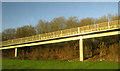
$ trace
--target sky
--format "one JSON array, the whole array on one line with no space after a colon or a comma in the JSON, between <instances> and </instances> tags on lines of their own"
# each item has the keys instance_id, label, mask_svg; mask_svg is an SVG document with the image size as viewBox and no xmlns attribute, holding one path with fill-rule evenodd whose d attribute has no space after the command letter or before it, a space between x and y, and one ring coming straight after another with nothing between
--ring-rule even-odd
<instances>
[{"instance_id":1,"label":"sky","mask_svg":"<svg viewBox=\"0 0 120 71\"><path fill-rule=\"evenodd\" d=\"M2 31L8 28L14 28L21 27L26 25L30 25L34 26L39 23L38 22L39 20L50 21L54 18L61 17L59 16L64 16L66 18L70 18L68 17L74 16L78 17L80 19L88 17L98 18L105 15L110 14L118 14L118 2L2 2Z\"/></svg>"}]
</instances>

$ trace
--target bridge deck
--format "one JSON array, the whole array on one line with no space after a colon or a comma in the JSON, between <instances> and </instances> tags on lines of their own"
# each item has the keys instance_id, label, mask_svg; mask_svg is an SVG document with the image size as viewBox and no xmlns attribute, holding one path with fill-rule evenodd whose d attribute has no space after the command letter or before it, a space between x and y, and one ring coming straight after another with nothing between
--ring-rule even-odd
<instances>
[{"instance_id":1,"label":"bridge deck","mask_svg":"<svg viewBox=\"0 0 120 71\"><path fill-rule=\"evenodd\" d=\"M92 33L103 31L111 30L116 29L118 29L120 26L118 22L118 20L114 20L116 21L111 21L110 23L106 22L97 24L91 25L80 27L69 29L63 30L52 32L47 33L38 35L36 35L28 37L19 38L11 40L4 41L3 40L2 45L0 45L1 46L5 46L19 44L31 42L39 41L52 39L65 37L70 36L78 35Z\"/></svg>"}]
</instances>

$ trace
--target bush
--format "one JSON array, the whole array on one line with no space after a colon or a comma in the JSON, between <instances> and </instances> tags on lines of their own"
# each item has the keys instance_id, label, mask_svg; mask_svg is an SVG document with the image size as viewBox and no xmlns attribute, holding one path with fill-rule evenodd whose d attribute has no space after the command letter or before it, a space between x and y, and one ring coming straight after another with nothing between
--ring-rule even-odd
<instances>
[{"instance_id":1,"label":"bush","mask_svg":"<svg viewBox=\"0 0 120 71\"><path fill-rule=\"evenodd\" d=\"M99 46L100 50L100 56L105 56L107 53L107 47L104 43L103 41Z\"/></svg>"}]
</instances>

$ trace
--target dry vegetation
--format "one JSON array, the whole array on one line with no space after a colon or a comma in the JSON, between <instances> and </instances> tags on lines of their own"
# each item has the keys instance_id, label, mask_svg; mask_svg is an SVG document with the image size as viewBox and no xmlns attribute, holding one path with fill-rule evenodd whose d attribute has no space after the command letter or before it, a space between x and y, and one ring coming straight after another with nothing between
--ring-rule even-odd
<instances>
[{"instance_id":1,"label":"dry vegetation","mask_svg":"<svg viewBox=\"0 0 120 71\"><path fill-rule=\"evenodd\" d=\"M56 60L73 61L79 61L79 50L78 41L71 41L69 42L62 43L50 44L37 46L31 47L26 47L18 48L18 57L16 58L14 58L14 49L3 50L3 59L6 58L15 59L32 60ZM118 62L120 61L119 58L119 41L118 36L113 36L111 37L97 38L84 40L85 56L85 61L103 61ZM109 40L110 39L114 42L109 42Z\"/></svg>"}]
</instances>

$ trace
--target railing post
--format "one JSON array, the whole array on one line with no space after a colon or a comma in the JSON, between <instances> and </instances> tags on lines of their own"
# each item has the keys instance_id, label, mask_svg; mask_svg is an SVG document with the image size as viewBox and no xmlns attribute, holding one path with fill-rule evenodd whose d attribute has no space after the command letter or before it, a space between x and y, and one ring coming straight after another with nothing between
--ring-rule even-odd
<instances>
[{"instance_id":1,"label":"railing post","mask_svg":"<svg viewBox=\"0 0 120 71\"><path fill-rule=\"evenodd\" d=\"M110 23L108 21L108 27L110 30Z\"/></svg>"},{"instance_id":2,"label":"railing post","mask_svg":"<svg viewBox=\"0 0 120 71\"><path fill-rule=\"evenodd\" d=\"M41 34L40 34L36 37L40 39L38 40L41 40Z\"/></svg>"},{"instance_id":3,"label":"railing post","mask_svg":"<svg viewBox=\"0 0 120 71\"><path fill-rule=\"evenodd\" d=\"M55 37L54 32L53 33L53 37L51 38Z\"/></svg>"},{"instance_id":4,"label":"railing post","mask_svg":"<svg viewBox=\"0 0 120 71\"><path fill-rule=\"evenodd\" d=\"M80 30L78 26L78 33L80 33Z\"/></svg>"},{"instance_id":5,"label":"railing post","mask_svg":"<svg viewBox=\"0 0 120 71\"><path fill-rule=\"evenodd\" d=\"M61 31L61 37L62 35L62 29Z\"/></svg>"}]
</instances>

